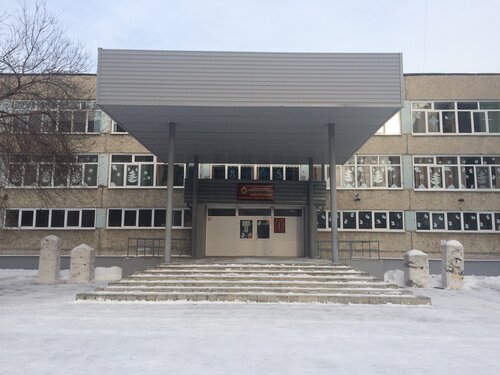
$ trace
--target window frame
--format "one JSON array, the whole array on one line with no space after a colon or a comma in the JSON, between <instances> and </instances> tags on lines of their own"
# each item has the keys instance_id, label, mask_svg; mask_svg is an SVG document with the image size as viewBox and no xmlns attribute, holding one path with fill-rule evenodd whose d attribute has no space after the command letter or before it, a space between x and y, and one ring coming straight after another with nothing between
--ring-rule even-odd
<instances>
[{"instance_id":1,"label":"window frame","mask_svg":"<svg viewBox=\"0 0 500 375\"><path fill-rule=\"evenodd\" d=\"M347 232L381 232L398 233L402 233L406 231L405 215L403 210L378 210L360 209L358 210L338 210L337 212L340 217L340 226L336 227L338 231ZM359 212L371 212L371 229L365 228L359 229ZM356 228L344 228L343 217L344 213L352 213L353 211L355 214L355 218ZM402 228L391 229L390 218L390 213L396 213L401 214L401 218ZM326 228L317 227L317 231L322 232L331 232L331 219L330 221L331 214L331 210L323 210L316 213L326 212L325 222ZM375 228L375 215L378 213L386 214L386 228Z\"/></svg>"},{"instance_id":2,"label":"window frame","mask_svg":"<svg viewBox=\"0 0 500 375\"><path fill-rule=\"evenodd\" d=\"M97 212L97 208L7 208L3 217L3 229L8 230L92 230L96 229ZM60 227L52 227L52 211L59 211L64 210L64 226ZM6 219L7 211L18 211L18 227L6 227ZM37 211L48 211L48 225L45 227L37 227L36 225ZM82 227L83 211L94 211L94 225L91 227ZM68 211L79 211L79 222L78 226L68 226ZM21 226L22 212L33 212L32 226Z\"/></svg>"},{"instance_id":3,"label":"window frame","mask_svg":"<svg viewBox=\"0 0 500 375\"><path fill-rule=\"evenodd\" d=\"M166 226L155 226L155 210L166 210L165 208L161 208L155 207L154 208L148 207L133 208L123 207L111 207L106 209L106 229L115 230L128 230L132 229L143 230L164 230ZM173 226L174 222L172 219L172 229L192 229L192 226L185 226L186 212L192 210L188 208L174 208L172 213L176 212L181 211L181 226ZM109 226L109 214L110 210L121 210L121 226ZM151 211L151 226L139 226L139 211L146 210ZM135 226L125 226L125 211L135 211Z\"/></svg>"},{"instance_id":4,"label":"window frame","mask_svg":"<svg viewBox=\"0 0 500 375\"><path fill-rule=\"evenodd\" d=\"M441 233L445 232L450 233L500 233L500 228L496 229L495 219L498 214L500 217L500 211L472 211L468 210L464 211L457 210L447 211L424 211L420 210L415 212L415 227L416 232L421 233ZM460 218L461 228L457 230L448 229L449 225L448 215L453 213L460 213ZM464 214L476 214L476 223L478 229L474 230L469 230L465 229ZM419 229L417 219L417 214L429 214L429 229ZM433 229L434 220L433 218L435 214L443 214L445 217L444 221L445 227L444 229ZM488 215L488 214L492 216L491 220L492 224L492 229L481 229L480 222L480 215Z\"/></svg>"}]
</instances>

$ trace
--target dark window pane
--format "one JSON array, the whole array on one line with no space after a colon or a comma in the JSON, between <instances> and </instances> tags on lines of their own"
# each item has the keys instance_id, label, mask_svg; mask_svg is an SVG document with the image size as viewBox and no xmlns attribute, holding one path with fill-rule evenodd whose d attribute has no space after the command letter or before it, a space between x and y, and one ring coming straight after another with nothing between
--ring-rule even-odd
<instances>
[{"instance_id":1,"label":"dark window pane","mask_svg":"<svg viewBox=\"0 0 500 375\"><path fill-rule=\"evenodd\" d=\"M483 112L476 112L473 114L474 124L474 131L477 132L486 132L486 114Z\"/></svg>"},{"instance_id":2,"label":"dark window pane","mask_svg":"<svg viewBox=\"0 0 500 375\"><path fill-rule=\"evenodd\" d=\"M297 217L302 217L302 209L274 209L274 216Z\"/></svg>"},{"instance_id":3,"label":"dark window pane","mask_svg":"<svg viewBox=\"0 0 500 375\"><path fill-rule=\"evenodd\" d=\"M380 229L387 229L387 213L383 212L375 212L374 217L374 223L375 228Z\"/></svg>"},{"instance_id":4,"label":"dark window pane","mask_svg":"<svg viewBox=\"0 0 500 375\"><path fill-rule=\"evenodd\" d=\"M153 186L154 182L154 164L142 164L140 167L141 178L140 179L140 185L143 186Z\"/></svg>"},{"instance_id":5,"label":"dark window pane","mask_svg":"<svg viewBox=\"0 0 500 375\"><path fill-rule=\"evenodd\" d=\"M478 229L477 220L477 214L473 212L472 213L465 212L463 215L464 226L464 230L469 231L475 231Z\"/></svg>"},{"instance_id":6,"label":"dark window pane","mask_svg":"<svg viewBox=\"0 0 500 375\"><path fill-rule=\"evenodd\" d=\"M80 186L82 185L83 169L83 165L77 164L72 164L74 165L70 165L70 185L73 186Z\"/></svg>"},{"instance_id":7,"label":"dark window pane","mask_svg":"<svg viewBox=\"0 0 500 375\"><path fill-rule=\"evenodd\" d=\"M138 155L134 156L134 161L137 162L152 162L154 161L154 157L151 155Z\"/></svg>"},{"instance_id":8,"label":"dark window pane","mask_svg":"<svg viewBox=\"0 0 500 375\"><path fill-rule=\"evenodd\" d=\"M495 220L494 218L495 222L494 227L496 231L500 231L500 213L495 213Z\"/></svg>"},{"instance_id":9,"label":"dark window pane","mask_svg":"<svg viewBox=\"0 0 500 375\"><path fill-rule=\"evenodd\" d=\"M82 222L81 226L91 228L95 226L95 210L82 210Z\"/></svg>"},{"instance_id":10,"label":"dark window pane","mask_svg":"<svg viewBox=\"0 0 500 375\"><path fill-rule=\"evenodd\" d=\"M260 239L269 239L270 237L270 221L268 220L257 220L257 238Z\"/></svg>"},{"instance_id":11,"label":"dark window pane","mask_svg":"<svg viewBox=\"0 0 500 375\"><path fill-rule=\"evenodd\" d=\"M166 223L166 210L164 209L155 209L154 216L154 226L157 227L165 227Z\"/></svg>"},{"instance_id":12,"label":"dark window pane","mask_svg":"<svg viewBox=\"0 0 500 375\"><path fill-rule=\"evenodd\" d=\"M79 111L75 111L73 114L73 131L82 133L86 131L86 112Z\"/></svg>"},{"instance_id":13,"label":"dark window pane","mask_svg":"<svg viewBox=\"0 0 500 375\"><path fill-rule=\"evenodd\" d=\"M270 180L270 167L258 167L258 179L261 180Z\"/></svg>"},{"instance_id":14,"label":"dark window pane","mask_svg":"<svg viewBox=\"0 0 500 375\"><path fill-rule=\"evenodd\" d=\"M172 215L172 226L177 227L182 227L182 210L173 210Z\"/></svg>"},{"instance_id":15,"label":"dark window pane","mask_svg":"<svg viewBox=\"0 0 500 375\"><path fill-rule=\"evenodd\" d=\"M253 220L240 220L240 239L252 239L253 237Z\"/></svg>"},{"instance_id":16,"label":"dark window pane","mask_svg":"<svg viewBox=\"0 0 500 375\"><path fill-rule=\"evenodd\" d=\"M427 112L428 120L428 132L440 132L440 123L439 112Z\"/></svg>"},{"instance_id":17,"label":"dark window pane","mask_svg":"<svg viewBox=\"0 0 500 375\"><path fill-rule=\"evenodd\" d=\"M416 215L416 220L417 230L430 230L430 218L429 213L425 212L417 212Z\"/></svg>"},{"instance_id":18,"label":"dark window pane","mask_svg":"<svg viewBox=\"0 0 500 375\"><path fill-rule=\"evenodd\" d=\"M389 212L389 229L396 230L403 229L403 213L401 212Z\"/></svg>"},{"instance_id":19,"label":"dark window pane","mask_svg":"<svg viewBox=\"0 0 500 375\"><path fill-rule=\"evenodd\" d=\"M466 166L461 168L462 180L462 184L465 183L465 188L470 189L474 189L475 187L475 168L472 166Z\"/></svg>"},{"instance_id":20,"label":"dark window pane","mask_svg":"<svg viewBox=\"0 0 500 375\"><path fill-rule=\"evenodd\" d=\"M89 186L97 186L97 165L95 164L85 164L84 167L84 185Z\"/></svg>"},{"instance_id":21,"label":"dark window pane","mask_svg":"<svg viewBox=\"0 0 500 375\"><path fill-rule=\"evenodd\" d=\"M124 163L128 162L132 162L132 155L112 155L111 160L113 162L120 162Z\"/></svg>"},{"instance_id":22,"label":"dark window pane","mask_svg":"<svg viewBox=\"0 0 500 375\"><path fill-rule=\"evenodd\" d=\"M432 213L432 229L435 230L444 230L445 228L445 213Z\"/></svg>"},{"instance_id":23,"label":"dark window pane","mask_svg":"<svg viewBox=\"0 0 500 375\"><path fill-rule=\"evenodd\" d=\"M192 212L190 209L186 209L185 211L184 209L184 227L192 227Z\"/></svg>"},{"instance_id":24,"label":"dark window pane","mask_svg":"<svg viewBox=\"0 0 500 375\"><path fill-rule=\"evenodd\" d=\"M447 218L448 230L451 231L458 231L462 229L461 221L461 216L460 212L448 212L447 214Z\"/></svg>"},{"instance_id":25,"label":"dark window pane","mask_svg":"<svg viewBox=\"0 0 500 375\"><path fill-rule=\"evenodd\" d=\"M19 219L19 210L7 210L6 213L6 217L5 226L8 227L13 228L18 227Z\"/></svg>"},{"instance_id":26,"label":"dark window pane","mask_svg":"<svg viewBox=\"0 0 500 375\"><path fill-rule=\"evenodd\" d=\"M437 109L454 109L454 102L435 102L434 104L434 108Z\"/></svg>"},{"instance_id":27,"label":"dark window pane","mask_svg":"<svg viewBox=\"0 0 500 375\"><path fill-rule=\"evenodd\" d=\"M111 167L111 179L110 186L123 186L124 176L124 165L122 164L112 164Z\"/></svg>"},{"instance_id":28,"label":"dark window pane","mask_svg":"<svg viewBox=\"0 0 500 375\"><path fill-rule=\"evenodd\" d=\"M444 134L445 133L456 133L455 112L442 111L442 120L443 124L442 125Z\"/></svg>"},{"instance_id":29,"label":"dark window pane","mask_svg":"<svg viewBox=\"0 0 500 375\"><path fill-rule=\"evenodd\" d=\"M252 180L253 178L253 167L247 166L242 166L241 169L241 180Z\"/></svg>"},{"instance_id":30,"label":"dark window pane","mask_svg":"<svg viewBox=\"0 0 500 375\"><path fill-rule=\"evenodd\" d=\"M80 211L72 210L71 210L67 212L67 227L76 227L80 226Z\"/></svg>"},{"instance_id":31,"label":"dark window pane","mask_svg":"<svg viewBox=\"0 0 500 375\"><path fill-rule=\"evenodd\" d=\"M299 167L287 167L285 168L286 174L286 180L294 181L298 181L299 179Z\"/></svg>"},{"instance_id":32,"label":"dark window pane","mask_svg":"<svg viewBox=\"0 0 500 375\"><path fill-rule=\"evenodd\" d=\"M471 165L475 165L482 164L481 161L481 157L479 156L470 156L468 157L461 157L460 159L460 163L465 164Z\"/></svg>"},{"instance_id":33,"label":"dark window pane","mask_svg":"<svg viewBox=\"0 0 500 375\"><path fill-rule=\"evenodd\" d=\"M284 179L283 168L284 167L272 167L272 179L275 180L282 180Z\"/></svg>"},{"instance_id":34,"label":"dark window pane","mask_svg":"<svg viewBox=\"0 0 500 375\"><path fill-rule=\"evenodd\" d=\"M476 102L458 102L457 104L457 108L460 109L474 109L474 110L478 108L478 103Z\"/></svg>"},{"instance_id":35,"label":"dark window pane","mask_svg":"<svg viewBox=\"0 0 500 375\"><path fill-rule=\"evenodd\" d=\"M56 164L55 166L54 181L54 186L67 186L68 184L69 166L66 164Z\"/></svg>"},{"instance_id":36,"label":"dark window pane","mask_svg":"<svg viewBox=\"0 0 500 375\"><path fill-rule=\"evenodd\" d=\"M157 186L167 186L167 175L168 169L167 171L168 166L164 164L157 164L157 169L156 182Z\"/></svg>"},{"instance_id":37,"label":"dark window pane","mask_svg":"<svg viewBox=\"0 0 500 375\"><path fill-rule=\"evenodd\" d=\"M223 165L213 165L212 168L212 179L225 179L225 166Z\"/></svg>"},{"instance_id":38,"label":"dark window pane","mask_svg":"<svg viewBox=\"0 0 500 375\"><path fill-rule=\"evenodd\" d=\"M125 210L124 213L124 226L126 226L135 227L137 224L137 211L133 210Z\"/></svg>"},{"instance_id":39,"label":"dark window pane","mask_svg":"<svg viewBox=\"0 0 500 375\"><path fill-rule=\"evenodd\" d=\"M320 229L326 229L326 216L327 216L325 211L322 211L317 214L317 228Z\"/></svg>"},{"instance_id":40,"label":"dark window pane","mask_svg":"<svg viewBox=\"0 0 500 375\"><path fill-rule=\"evenodd\" d=\"M471 133L472 131L471 112L465 112L460 111L458 114L459 133Z\"/></svg>"},{"instance_id":41,"label":"dark window pane","mask_svg":"<svg viewBox=\"0 0 500 375\"><path fill-rule=\"evenodd\" d=\"M356 217L356 213L354 212L343 212L342 218L343 218L342 222L344 230L345 229L356 229L357 220Z\"/></svg>"},{"instance_id":42,"label":"dark window pane","mask_svg":"<svg viewBox=\"0 0 500 375\"><path fill-rule=\"evenodd\" d=\"M120 209L110 209L108 212L108 226L111 227L121 227L122 225L122 210Z\"/></svg>"},{"instance_id":43,"label":"dark window pane","mask_svg":"<svg viewBox=\"0 0 500 375\"><path fill-rule=\"evenodd\" d=\"M184 186L184 165L174 165L174 186L180 187Z\"/></svg>"},{"instance_id":44,"label":"dark window pane","mask_svg":"<svg viewBox=\"0 0 500 375\"><path fill-rule=\"evenodd\" d=\"M360 211L358 214L358 228L361 229L372 229L372 212L370 211Z\"/></svg>"},{"instance_id":45,"label":"dark window pane","mask_svg":"<svg viewBox=\"0 0 500 375\"><path fill-rule=\"evenodd\" d=\"M238 178L238 166L236 166L230 165L232 166L228 166L228 174L227 178L230 180L237 180Z\"/></svg>"},{"instance_id":46,"label":"dark window pane","mask_svg":"<svg viewBox=\"0 0 500 375\"><path fill-rule=\"evenodd\" d=\"M25 164L24 167L24 180L23 182L24 186L28 186L35 185L36 181L37 167L35 164Z\"/></svg>"},{"instance_id":47,"label":"dark window pane","mask_svg":"<svg viewBox=\"0 0 500 375\"><path fill-rule=\"evenodd\" d=\"M487 214L479 214L479 229L482 230L492 230L493 226L493 214L489 213L485 213Z\"/></svg>"},{"instance_id":48,"label":"dark window pane","mask_svg":"<svg viewBox=\"0 0 500 375\"><path fill-rule=\"evenodd\" d=\"M424 112L418 111L420 112L412 112L413 133L424 133L426 132L425 121L425 112Z\"/></svg>"},{"instance_id":49,"label":"dark window pane","mask_svg":"<svg viewBox=\"0 0 500 375\"><path fill-rule=\"evenodd\" d=\"M271 216L271 209L239 209L239 216Z\"/></svg>"},{"instance_id":50,"label":"dark window pane","mask_svg":"<svg viewBox=\"0 0 500 375\"><path fill-rule=\"evenodd\" d=\"M488 116L489 132L492 133L500 133L500 111L492 112L493 111L488 111Z\"/></svg>"},{"instance_id":51,"label":"dark window pane","mask_svg":"<svg viewBox=\"0 0 500 375\"><path fill-rule=\"evenodd\" d=\"M44 227L42 228L48 227L49 219L49 210L37 210L36 212L35 223L35 227Z\"/></svg>"},{"instance_id":52,"label":"dark window pane","mask_svg":"<svg viewBox=\"0 0 500 375\"><path fill-rule=\"evenodd\" d=\"M98 112L92 112L94 111L90 112L87 112L88 116L87 132L91 133L94 132L98 131L98 126L95 125L99 123L99 117ZM96 122L96 118L97 116L97 120Z\"/></svg>"},{"instance_id":53,"label":"dark window pane","mask_svg":"<svg viewBox=\"0 0 500 375\"><path fill-rule=\"evenodd\" d=\"M139 210L139 227L151 227L152 225L152 210L150 209L145 209L143 210Z\"/></svg>"},{"instance_id":54,"label":"dark window pane","mask_svg":"<svg viewBox=\"0 0 500 375\"><path fill-rule=\"evenodd\" d=\"M51 227L64 227L65 223L65 210L57 210L53 209L51 213Z\"/></svg>"},{"instance_id":55,"label":"dark window pane","mask_svg":"<svg viewBox=\"0 0 500 375\"><path fill-rule=\"evenodd\" d=\"M26 226L30 227L33 226L34 212L34 211L29 210L31 211L22 211L21 216L21 227L25 227Z\"/></svg>"},{"instance_id":56,"label":"dark window pane","mask_svg":"<svg viewBox=\"0 0 500 375\"><path fill-rule=\"evenodd\" d=\"M500 102L481 102L480 104L480 108L483 109L500 109Z\"/></svg>"},{"instance_id":57,"label":"dark window pane","mask_svg":"<svg viewBox=\"0 0 500 375\"><path fill-rule=\"evenodd\" d=\"M137 186L139 181L139 166L137 165L127 165L126 170L126 185L129 186Z\"/></svg>"},{"instance_id":58,"label":"dark window pane","mask_svg":"<svg viewBox=\"0 0 500 375\"><path fill-rule=\"evenodd\" d=\"M236 210L234 209L208 209L208 216L236 216Z\"/></svg>"},{"instance_id":59,"label":"dark window pane","mask_svg":"<svg viewBox=\"0 0 500 375\"><path fill-rule=\"evenodd\" d=\"M70 112L59 112L59 119L58 128L59 132L71 132L71 123L72 113Z\"/></svg>"}]
</instances>

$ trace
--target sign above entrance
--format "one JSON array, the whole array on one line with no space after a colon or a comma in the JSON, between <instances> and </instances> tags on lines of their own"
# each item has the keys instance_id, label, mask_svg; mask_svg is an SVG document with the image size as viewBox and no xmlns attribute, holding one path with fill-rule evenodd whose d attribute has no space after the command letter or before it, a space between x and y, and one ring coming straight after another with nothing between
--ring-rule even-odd
<instances>
[{"instance_id":1,"label":"sign above entrance","mask_svg":"<svg viewBox=\"0 0 500 375\"><path fill-rule=\"evenodd\" d=\"M237 200L243 200L268 201L272 201L274 198L274 185L270 184L265 184L255 183L251 184L243 183L237 183Z\"/></svg>"}]
</instances>

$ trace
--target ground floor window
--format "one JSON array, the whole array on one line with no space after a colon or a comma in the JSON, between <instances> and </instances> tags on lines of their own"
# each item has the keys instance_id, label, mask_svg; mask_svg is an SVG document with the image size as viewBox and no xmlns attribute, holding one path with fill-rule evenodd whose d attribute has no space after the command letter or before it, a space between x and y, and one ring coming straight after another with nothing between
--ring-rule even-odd
<instances>
[{"instance_id":1,"label":"ground floor window","mask_svg":"<svg viewBox=\"0 0 500 375\"><path fill-rule=\"evenodd\" d=\"M344 231L355 230L386 231L384 230L396 231L400 231L404 230L404 218L403 211L337 211L337 228ZM320 230L331 230L331 214L329 210L325 210L317 213L317 228Z\"/></svg>"},{"instance_id":2,"label":"ground floor window","mask_svg":"<svg viewBox=\"0 0 500 375\"><path fill-rule=\"evenodd\" d=\"M475 232L500 231L500 212L442 212L420 211L416 213L416 230L424 232L427 231L456 231Z\"/></svg>"},{"instance_id":3,"label":"ground floor window","mask_svg":"<svg viewBox=\"0 0 500 375\"><path fill-rule=\"evenodd\" d=\"M141 229L154 228L158 229L165 228L166 222L166 209L158 208L113 208L108 209L107 222L107 228L137 228ZM182 229L191 228L192 224L191 209L183 208L185 209L174 209L172 213L172 227L175 228Z\"/></svg>"},{"instance_id":4,"label":"ground floor window","mask_svg":"<svg viewBox=\"0 0 500 375\"><path fill-rule=\"evenodd\" d=\"M8 229L83 229L91 229L95 228L95 223L96 209L66 209L62 208L40 209L35 209L23 208L21 209L7 209L5 216L5 227Z\"/></svg>"}]
</instances>

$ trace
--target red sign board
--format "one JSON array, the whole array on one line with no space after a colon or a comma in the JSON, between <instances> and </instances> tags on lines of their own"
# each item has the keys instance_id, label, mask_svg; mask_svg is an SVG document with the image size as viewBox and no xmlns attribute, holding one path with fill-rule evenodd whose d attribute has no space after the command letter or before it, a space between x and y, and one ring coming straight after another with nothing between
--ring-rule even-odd
<instances>
[{"instance_id":1,"label":"red sign board","mask_svg":"<svg viewBox=\"0 0 500 375\"><path fill-rule=\"evenodd\" d=\"M251 184L243 183L237 183L237 199L240 200L272 201L274 198L274 185L270 184L265 184L255 183Z\"/></svg>"}]
</instances>

